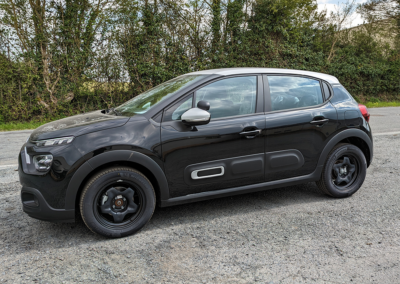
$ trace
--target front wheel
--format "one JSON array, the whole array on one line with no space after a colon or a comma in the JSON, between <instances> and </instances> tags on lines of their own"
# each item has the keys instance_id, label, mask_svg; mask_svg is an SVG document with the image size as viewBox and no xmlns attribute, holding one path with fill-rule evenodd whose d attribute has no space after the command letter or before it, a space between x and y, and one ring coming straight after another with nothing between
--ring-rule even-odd
<instances>
[{"instance_id":1,"label":"front wheel","mask_svg":"<svg viewBox=\"0 0 400 284\"><path fill-rule=\"evenodd\" d=\"M107 237L111 237L115 238L130 235L138 231L149 221L153 214L155 208L156 200L153 186L143 174L129 167L113 167L105 170L98 173L89 180L82 193L80 200L80 209L82 218L89 229L94 232Z\"/></svg>"},{"instance_id":2,"label":"front wheel","mask_svg":"<svg viewBox=\"0 0 400 284\"><path fill-rule=\"evenodd\" d=\"M315 182L321 191L331 196L341 198L350 196L356 192L362 185L366 177L367 165L366 159L363 152L357 147L351 144L347 144L341 143L334 147L334 148L330 153L324 166L320 181Z\"/></svg>"}]
</instances>

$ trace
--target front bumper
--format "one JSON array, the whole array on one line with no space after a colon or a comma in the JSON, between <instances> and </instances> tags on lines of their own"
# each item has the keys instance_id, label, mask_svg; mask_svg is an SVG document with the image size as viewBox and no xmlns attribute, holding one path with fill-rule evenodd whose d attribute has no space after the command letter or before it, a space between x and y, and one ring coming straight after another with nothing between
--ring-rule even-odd
<instances>
[{"instance_id":1,"label":"front bumper","mask_svg":"<svg viewBox=\"0 0 400 284\"><path fill-rule=\"evenodd\" d=\"M53 208L48 204L43 196L40 191L34 188L28 187L22 187L21 192L21 198L23 206L23 211L31 217L41 220L55 222L71 223L75 222L75 210L73 209L68 210L64 209L57 209Z\"/></svg>"}]
</instances>

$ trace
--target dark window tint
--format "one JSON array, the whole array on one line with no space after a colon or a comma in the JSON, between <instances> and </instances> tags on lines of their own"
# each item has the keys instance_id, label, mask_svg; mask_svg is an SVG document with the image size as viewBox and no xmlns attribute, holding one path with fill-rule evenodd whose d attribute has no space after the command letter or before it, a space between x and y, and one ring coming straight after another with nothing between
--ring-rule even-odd
<instances>
[{"instance_id":1,"label":"dark window tint","mask_svg":"<svg viewBox=\"0 0 400 284\"><path fill-rule=\"evenodd\" d=\"M245 76L243 77L239 77L224 79L210 84L200 89L196 93L196 104L202 100L210 102L210 109L211 119L256 113L255 112L257 91L257 76Z\"/></svg>"},{"instance_id":2,"label":"dark window tint","mask_svg":"<svg viewBox=\"0 0 400 284\"><path fill-rule=\"evenodd\" d=\"M331 93L330 95L330 90L327 84L325 83L323 83L323 86L325 98L326 100L330 97Z\"/></svg>"},{"instance_id":3,"label":"dark window tint","mask_svg":"<svg viewBox=\"0 0 400 284\"><path fill-rule=\"evenodd\" d=\"M163 119L163 121L182 120L181 119L182 114L191 108L192 108L193 95L190 96L185 98L181 100L165 111Z\"/></svg>"},{"instance_id":4,"label":"dark window tint","mask_svg":"<svg viewBox=\"0 0 400 284\"><path fill-rule=\"evenodd\" d=\"M317 105L323 103L323 99L321 89L320 82L317 80L302 77L290 76L268 76L268 80L270 89L271 96L272 110L283 110Z\"/></svg>"},{"instance_id":5,"label":"dark window tint","mask_svg":"<svg viewBox=\"0 0 400 284\"><path fill-rule=\"evenodd\" d=\"M353 97L350 95L344 87L340 85L341 86L333 86L334 95L332 99L330 100L332 103L336 103L344 101L354 101Z\"/></svg>"}]
</instances>

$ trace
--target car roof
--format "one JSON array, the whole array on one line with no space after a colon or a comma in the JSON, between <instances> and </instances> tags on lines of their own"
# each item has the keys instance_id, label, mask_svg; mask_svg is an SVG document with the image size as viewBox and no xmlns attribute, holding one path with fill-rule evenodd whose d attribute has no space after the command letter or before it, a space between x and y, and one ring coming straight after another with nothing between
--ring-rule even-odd
<instances>
[{"instance_id":1,"label":"car roof","mask_svg":"<svg viewBox=\"0 0 400 284\"><path fill-rule=\"evenodd\" d=\"M322 73L302 70L289 69L277 68L269 68L241 67L236 68L231 68L213 69L200 71L189 73L191 75L199 75L214 74L218 75L225 76L240 74L262 73L265 74L282 74L303 75L310 76L324 80L332 84L338 84L339 82L337 78L331 75L326 74Z\"/></svg>"}]
</instances>

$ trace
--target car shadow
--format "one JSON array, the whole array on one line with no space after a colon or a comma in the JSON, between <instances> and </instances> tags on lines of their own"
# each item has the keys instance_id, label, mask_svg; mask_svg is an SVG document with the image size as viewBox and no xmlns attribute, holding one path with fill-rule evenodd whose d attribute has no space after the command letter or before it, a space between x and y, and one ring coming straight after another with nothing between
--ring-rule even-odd
<instances>
[{"instance_id":1,"label":"car shadow","mask_svg":"<svg viewBox=\"0 0 400 284\"><path fill-rule=\"evenodd\" d=\"M149 230L169 227L172 224L178 224L195 223L201 221L211 221L222 216L227 217L260 211L264 213L279 207L289 207L298 204L326 201L333 201L336 200L320 192L315 183L307 183L294 186L284 187L252 193L238 195L214 199L181 205L163 208L156 208L153 217L145 229Z\"/></svg>"},{"instance_id":2,"label":"car shadow","mask_svg":"<svg viewBox=\"0 0 400 284\"><path fill-rule=\"evenodd\" d=\"M298 204L326 201L334 201L334 199L320 193L314 182L305 184L228 197L221 198L165 208L156 208L153 216L151 220L142 231L149 232L156 230L167 228L176 224L194 224L197 222L210 222L215 219L223 217L227 217L254 212L261 211L265 214L265 211L280 207L289 207ZM54 249L60 248L94 244L101 242L114 241L92 233L87 227L79 216L75 224L52 223L38 220L28 217L20 208L7 217L0 219L0 228L4 228L0 234L3 244L3 248L14 253L22 253L31 250L36 250L45 252ZM130 236L130 238L135 238L135 236Z\"/></svg>"}]
</instances>

